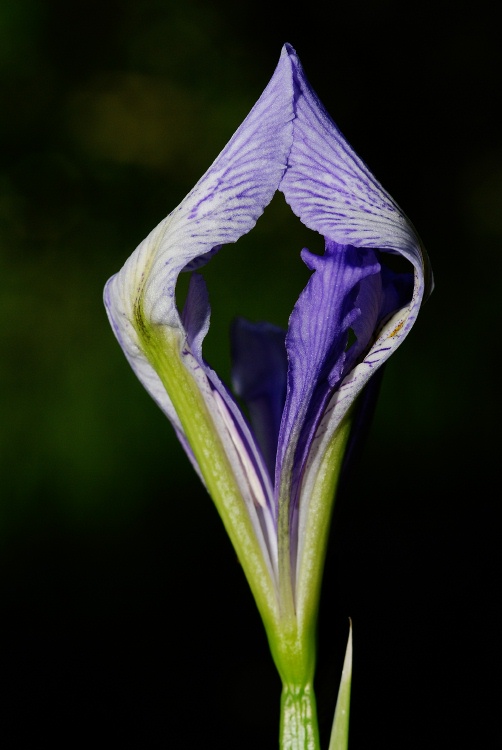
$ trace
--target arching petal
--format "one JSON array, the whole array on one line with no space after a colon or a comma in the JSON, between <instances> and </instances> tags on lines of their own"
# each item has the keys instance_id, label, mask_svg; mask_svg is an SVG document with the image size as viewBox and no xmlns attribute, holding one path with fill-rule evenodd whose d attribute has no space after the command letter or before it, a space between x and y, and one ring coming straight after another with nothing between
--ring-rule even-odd
<instances>
[{"instance_id":1,"label":"arching petal","mask_svg":"<svg viewBox=\"0 0 502 750\"><path fill-rule=\"evenodd\" d=\"M290 318L286 340L288 359L288 389L279 438L276 471L276 490L282 493L287 492L294 504L296 495L296 486L300 480L314 434L330 396L345 373L346 353L349 331L362 312L356 305L358 289L362 281L379 273L380 267L373 251L327 242L325 255L319 257L303 250L302 256L307 265L314 272L296 304Z\"/></svg>"},{"instance_id":2,"label":"arching petal","mask_svg":"<svg viewBox=\"0 0 502 750\"><path fill-rule=\"evenodd\" d=\"M169 397L143 348L139 335L145 320L151 325L164 325L180 329L180 352L186 344L183 326L176 306L175 287L179 272L190 263L194 264L223 243L234 242L252 228L276 190L286 166L287 155L291 146L293 107L291 62L284 49L278 65L268 86L248 116L210 168L180 205L150 233L128 260L120 272L110 279L105 288L104 301L113 330L131 365L143 384L166 414L180 436L182 429Z\"/></svg>"},{"instance_id":3,"label":"arching petal","mask_svg":"<svg viewBox=\"0 0 502 750\"><path fill-rule=\"evenodd\" d=\"M293 144L288 160L288 168L279 188L293 210L307 226L339 244L382 251L401 255L412 264L414 275L413 294L404 296L393 310L393 316L383 328L374 332L375 341L361 363L348 373L332 398L316 437L317 442L325 444L375 369L388 359L412 327L423 299L431 291L432 280L427 257L417 234L404 213L371 173L362 160L356 155L324 108L309 83L293 48L287 47L294 65L295 99L295 117L293 131Z\"/></svg>"},{"instance_id":4,"label":"arching petal","mask_svg":"<svg viewBox=\"0 0 502 750\"><path fill-rule=\"evenodd\" d=\"M210 168L180 205L152 231L131 256L119 273L110 279L105 288L105 305L115 334L137 376L171 421L185 449L207 484L213 469L202 439L197 438L198 424L205 425L204 434L208 436L208 418L213 424L214 436L219 436L233 479L237 482L271 576L274 568L273 554L264 534L260 508L264 493L271 495L271 488L262 487L261 477L268 478L259 453L240 412L219 379L202 360L201 345L209 323L208 310L199 281L191 286L182 320L176 306L175 287L179 273L185 268L202 264L222 245L235 242L252 228L273 196L285 170L292 139L293 99L292 64L285 48L271 81L245 120ZM180 378L184 379L191 400L185 404ZM227 528L233 523L231 506L224 510ZM264 525L269 528L274 527L270 517ZM160 359L164 361L162 377L159 368ZM221 478L212 476L212 481L220 482ZM237 532L231 532L235 542Z\"/></svg>"},{"instance_id":5,"label":"arching petal","mask_svg":"<svg viewBox=\"0 0 502 750\"><path fill-rule=\"evenodd\" d=\"M293 49L287 46L294 68L295 96L295 115L292 147L288 160L288 167L279 189L283 192L288 203L306 226L339 243L397 252L422 269L425 263L420 241L412 225L391 196L387 193L347 142L313 90Z\"/></svg>"}]
</instances>

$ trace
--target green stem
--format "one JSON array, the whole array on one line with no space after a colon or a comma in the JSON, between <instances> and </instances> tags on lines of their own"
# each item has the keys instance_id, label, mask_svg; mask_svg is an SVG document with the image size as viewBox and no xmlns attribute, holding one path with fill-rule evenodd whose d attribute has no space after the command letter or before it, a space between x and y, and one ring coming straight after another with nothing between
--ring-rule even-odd
<instances>
[{"instance_id":1,"label":"green stem","mask_svg":"<svg viewBox=\"0 0 502 750\"><path fill-rule=\"evenodd\" d=\"M315 695L312 684L308 684L301 688L284 683L281 698L280 748L280 750L320 750L319 736Z\"/></svg>"}]
</instances>

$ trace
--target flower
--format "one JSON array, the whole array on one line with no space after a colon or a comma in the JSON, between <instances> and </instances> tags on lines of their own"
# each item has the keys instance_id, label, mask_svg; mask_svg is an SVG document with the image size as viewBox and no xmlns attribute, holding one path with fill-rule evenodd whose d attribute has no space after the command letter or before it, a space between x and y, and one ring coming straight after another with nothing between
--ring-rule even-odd
<instances>
[{"instance_id":1,"label":"flower","mask_svg":"<svg viewBox=\"0 0 502 750\"><path fill-rule=\"evenodd\" d=\"M263 618L282 679L307 684L313 676L313 634L333 496L357 398L371 378L407 336L432 285L426 254L410 221L350 147L311 88L293 48L286 44L269 85L220 155L179 206L153 230L105 287L105 304L113 330L137 376L173 424L180 441L215 502L241 562ZM224 244L233 243L250 230L278 189L304 225L325 236L325 252L321 257L304 249L300 255L312 273L291 314L287 333L271 325L238 320L232 330L234 392L249 405L250 422L245 418L232 394L203 358L202 344L209 327L210 310L204 279L196 273ZM193 271L183 311L177 309L175 293L177 280L181 271ZM394 270L392 255L408 260L409 271Z\"/></svg>"}]
</instances>

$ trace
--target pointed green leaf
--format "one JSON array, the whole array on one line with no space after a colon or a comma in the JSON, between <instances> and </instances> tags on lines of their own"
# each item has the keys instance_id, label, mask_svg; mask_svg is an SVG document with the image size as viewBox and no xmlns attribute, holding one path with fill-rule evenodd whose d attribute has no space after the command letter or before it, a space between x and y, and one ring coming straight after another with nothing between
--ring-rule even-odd
<instances>
[{"instance_id":1,"label":"pointed green leaf","mask_svg":"<svg viewBox=\"0 0 502 750\"><path fill-rule=\"evenodd\" d=\"M352 664L352 625L350 622L350 627L344 662L336 706L329 748L329 750L348 750L350 696L351 690Z\"/></svg>"}]
</instances>

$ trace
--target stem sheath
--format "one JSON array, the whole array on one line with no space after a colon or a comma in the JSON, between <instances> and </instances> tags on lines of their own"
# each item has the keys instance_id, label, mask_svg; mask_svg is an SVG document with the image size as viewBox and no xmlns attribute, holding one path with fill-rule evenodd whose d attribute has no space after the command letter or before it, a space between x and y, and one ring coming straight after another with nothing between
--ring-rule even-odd
<instances>
[{"instance_id":1,"label":"stem sheath","mask_svg":"<svg viewBox=\"0 0 502 750\"><path fill-rule=\"evenodd\" d=\"M301 687L284 684L281 699L280 750L320 750L316 702L312 683Z\"/></svg>"}]
</instances>

